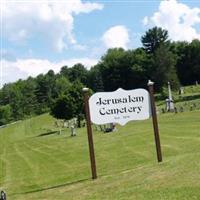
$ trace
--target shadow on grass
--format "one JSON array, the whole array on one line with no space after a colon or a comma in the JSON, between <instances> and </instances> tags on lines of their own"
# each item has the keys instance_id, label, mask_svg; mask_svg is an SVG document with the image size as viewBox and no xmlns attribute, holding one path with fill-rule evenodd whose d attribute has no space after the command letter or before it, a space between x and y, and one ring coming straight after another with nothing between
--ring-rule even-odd
<instances>
[{"instance_id":1,"label":"shadow on grass","mask_svg":"<svg viewBox=\"0 0 200 200\"><path fill-rule=\"evenodd\" d=\"M57 133L58 135L59 131L52 131L44 133L43 133L35 137L41 137L55 134Z\"/></svg>"},{"instance_id":2,"label":"shadow on grass","mask_svg":"<svg viewBox=\"0 0 200 200\"><path fill-rule=\"evenodd\" d=\"M79 180L73 182L67 183L62 184L49 187L44 188L40 188L33 190L28 191L20 193L15 193L14 195L24 194L28 194L33 193L40 192L48 190L55 189L60 187L69 186L75 184L81 183L88 180L93 180L90 178L87 178Z\"/></svg>"}]
</instances>

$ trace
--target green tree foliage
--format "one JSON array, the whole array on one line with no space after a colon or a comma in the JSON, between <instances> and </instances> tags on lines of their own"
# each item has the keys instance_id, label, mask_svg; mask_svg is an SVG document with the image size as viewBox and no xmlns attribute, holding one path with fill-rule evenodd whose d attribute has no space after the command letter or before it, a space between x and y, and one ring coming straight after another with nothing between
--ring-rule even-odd
<instances>
[{"instance_id":1,"label":"green tree foliage","mask_svg":"<svg viewBox=\"0 0 200 200\"><path fill-rule=\"evenodd\" d=\"M73 98L69 95L61 95L60 97L56 99L54 103L53 103L51 107L51 111L50 114L54 117L58 119L63 119L68 120L72 118L73 116L74 118L74 109Z\"/></svg>"},{"instance_id":2,"label":"green tree foliage","mask_svg":"<svg viewBox=\"0 0 200 200\"><path fill-rule=\"evenodd\" d=\"M57 78L55 82L55 89L56 87L55 91L56 91L55 97L58 98L60 96L62 96L68 92L69 88L70 88L72 83L70 83L70 81L64 76L61 76L57 77Z\"/></svg>"},{"instance_id":3,"label":"green tree foliage","mask_svg":"<svg viewBox=\"0 0 200 200\"><path fill-rule=\"evenodd\" d=\"M74 117L75 117L78 119L78 123L80 127L80 121L83 117L83 99L82 88L84 87L83 84L77 81L72 84L71 85L67 91L61 95L52 103L51 108L51 115L55 117L56 118L61 119L68 120Z\"/></svg>"},{"instance_id":4,"label":"green tree foliage","mask_svg":"<svg viewBox=\"0 0 200 200\"><path fill-rule=\"evenodd\" d=\"M101 66L97 65L96 66L91 68L88 74L88 84L89 88L90 88L95 92L100 92L104 91L104 86L103 82L102 75L99 68Z\"/></svg>"},{"instance_id":5,"label":"green tree foliage","mask_svg":"<svg viewBox=\"0 0 200 200\"><path fill-rule=\"evenodd\" d=\"M193 84L197 81L200 82L200 41L198 40L194 40L190 43L185 42L181 42L173 43L172 46L173 51L177 56L178 57L176 67L178 76L182 85L188 85Z\"/></svg>"},{"instance_id":6,"label":"green tree foliage","mask_svg":"<svg viewBox=\"0 0 200 200\"><path fill-rule=\"evenodd\" d=\"M36 83L34 79L32 78L28 78L28 79L24 81L20 81L20 90L23 95L22 99L21 100L21 106L23 109L23 116L27 116L34 115L37 107L37 98L35 93L36 87Z\"/></svg>"},{"instance_id":7,"label":"green tree foliage","mask_svg":"<svg viewBox=\"0 0 200 200\"><path fill-rule=\"evenodd\" d=\"M147 76L146 69L145 65L148 63L147 60L147 56L145 52L141 49L125 51L124 49L120 48L116 48L114 49L109 49L105 55L104 55L99 63L96 67L98 67L101 73L102 78L105 91L111 91L115 90L120 87L124 89L130 89L143 86L146 85L147 81Z\"/></svg>"},{"instance_id":8,"label":"green tree foliage","mask_svg":"<svg viewBox=\"0 0 200 200\"><path fill-rule=\"evenodd\" d=\"M157 27L153 27L153 28L148 30L145 34L146 35L142 36L141 41L147 53L154 53L158 47L162 44L162 45L165 44L165 45L169 42L168 39L168 31L166 30L161 29L163 28Z\"/></svg>"},{"instance_id":9,"label":"green tree foliage","mask_svg":"<svg viewBox=\"0 0 200 200\"><path fill-rule=\"evenodd\" d=\"M79 63L76 64L70 68L66 67L68 66L63 66L60 71L60 75L63 76L69 80L70 82L79 81L85 85L89 84L88 83L88 71L84 66L83 64Z\"/></svg>"},{"instance_id":10,"label":"green tree foliage","mask_svg":"<svg viewBox=\"0 0 200 200\"><path fill-rule=\"evenodd\" d=\"M145 50L149 55L150 61L151 61L150 66L148 70L148 74L150 75L150 78L156 82L156 90L161 91L164 86L168 84L167 83L169 80L172 84L173 88L177 88L179 84L178 80L175 65L176 67L176 56L170 49L170 43L168 39L168 31L158 27L153 27L155 28L150 29L146 32L144 36L142 36L141 40Z\"/></svg>"},{"instance_id":11,"label":"green tree foliage","mask_svg":"<svg viewBox=\"0 0 200 200\"><path fill-rule=\"evenodd\" d=\"M35 93L36 84L34 79L32 78L28 78L28 79L23 81L21 80L20 80L15 83L5 85L2 89L1 92L2 97L1 98L1 105L8 105L11 107L12 117L15 120L21 119L26 116L34 115L37 105L37 101Z\"/></svg>"},{"instance_id":12,"label":"green tree foliage","mask_svg":"<svg viewBox=\"0 0 200 200\"><path fill-rule=\"evenodd\" d=\"M68 66L63 66L62 68L61 66L60 75L63 76L68 79L69 77L69 70Z\"/></svg>"},{"instance_id":13,"label":"green tree foliage","mask_svg":"<svg viewBox=\"0 0 200 200\"><path fill-rule=\"evenodd\" d=\"M97 72L94 77L93 86L91 87L95 90L93 91L99 92L103 92L104 90L104 86L101 73L99 72Z\"/></svg>"},{"instance_id":14,"label":"green tree foliage","mask_svg":"<svg viewBox=\"0 0 200 200\"><path fill-rule=\"evenodd\" d=\"M56 77L53 71L54 70L50 70L46 75L42 75L42 74L36 77L36 93L38 105L37 112L39 114L46 112L48 112L51 105L53 99L55 98L56 94L56 86L55 88L56 81Z\"/></svg>"},{"instance_id":15,"label":"green tree foliage","mask_svg":"<svg viewBox=\"0 0 200 200\"><path fill-rule=\"evenodd\" d=\"M5 85L5 87L3 89L3 94L5 91L5 95L3 99L4 103L3 105L9 105L11 107L12 117L14 120L18 120L23 118L23 110L22 103L23 95L21 90L20 83L21 82L20 80L15 83Z\"/></svg>"},{"instance_id":16,"label":"green tree foliage","mask_svg":"<svg viewBox=\"0 0 200 200\"><path fill-rule=\"evenodd\" d=\"M179 85L179 82L177 76L175 67L176 63L176 57L166 46L162 45L155 51L154 59L152 60L154 61L153 66L152 73L151 71L152 76L152 80L153 80L156 82L157 90L160 90L164 87L162 86L167 86L167 83L170 82L172 86L172 88L177 89Z\"/></svg>"},{"instance_id":17,"label":"green tree foliage","mask_svg":"<svg viewBox=\"0 0 200 200\"><path fill-rule=\"evenodd\" d=\"M145 88L149 78L150 80L149 73L149 69L151 69L151 59L149 59L150 57L142 48L138 48L136 49L127 51L127 59L129 60L131 67L131 73L127 76L129 76L129 82L127 82L127 89L137 88L141 87Z\"/></svg>"},{"instance_id":18,"label":"green tree foliage","mask_svg":"<svg viewBox=\"0 0 200 200\"><path fill-rule=\"evenodd\" d=\"M45 76L41 74L36 77L36 84L37 82L36 89L36 93L38 105L37 113L40 114L44 112L48 111L48 104L47 106L48 98L48 87L47 83L45 79Z\"/></svg>"},{"instance_id":19,"label":"green tree foliage","mask_svg":"<svg viewBox=\"0 0 200 200\"><path fill-rule=\"evenodd\" d=\"M88 72L86 68L81 63L77 63L79 64L76 64L71 68L68 69L69 72L68 73L69 80L70 82L79 81L84 84L86 85L87 83L88 76Z\"/></svg>"},{"instance_id":20,"label":"green tree foliage","mask_svg":"<svg viewBox=\"0 0 200 200\"><path fill-rule=\"evenodd\" d=\"M39 75L35 78L30 77L26 80L19 80L14 83L5 84L0 91L0 124L8 123L8 122L25 118L29 116L51 111L52 115L58 118L65 119L76 117L80 120L83 116L83 110L82 89L84 85L90 88L95 92L108 91L114 91L120 87L124 89L143 88L147 87L148 78L152 80L156 83L156 91L161 91L170 80L173 89L178 87L179 81L183 85L194 84L197 80L200 84L200 40L194 40L190 43L186 42L175 42L171 43L168 39L168 32L158 27L147 30L141 40L144 47L131 50L125 50L121 48L110 49L103 55L98 64L87 70L82 64L78 63L72 67L64 66L61 68L60 73L56 74L51 69L48 73Z\"/></svg>"},{"instance_id":21,"label":"green tree foliage","mask_svg":"<svg viewBox=\"0 0 200 200\"><path fill-rule=\"evenodd\" d=\"M120 87L125 88L125 84L124 83L125 79L124 74L129 71L130 72L131 71L131 67L128 65L127 64L125 59L126 53L124 49L120 48L119 49L115 48L117 49L109 49L105 55L102 58L99 64L99 68L101 71L104 87L105 90L107 91L111 91L115 90Z\"/></svg>"},{"instance_id":22,"label":"green tree foliage","mask_svg":"<svg viewBox=\"0 0 200 200\"><path fill-rule=\"evenodd\" d=\"M12 115L11 111L11 107L8 105L4 105L6 106L0 106L0 125L3 125L9 123L11 120L11 115Z\"/></svg>"}]
</instances>

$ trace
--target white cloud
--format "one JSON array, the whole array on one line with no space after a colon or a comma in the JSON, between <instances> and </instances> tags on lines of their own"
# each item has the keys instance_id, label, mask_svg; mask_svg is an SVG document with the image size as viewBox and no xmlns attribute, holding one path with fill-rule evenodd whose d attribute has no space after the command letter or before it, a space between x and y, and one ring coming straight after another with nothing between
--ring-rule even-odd
<instances>
[{"instance_id":1,"label":"white cloud","mask_svg":"<svg viewBox=\"0 0 200 200\"><path fill-rule=\"evenodd\" d=\"M148 25L149 20L147 16L145 16L142 21L142 22L144 26Z\"/></svg>"},{"instance_id":2,"label":"white cloud","mask_svg":"<svg viewBox=\"0 0 200 200\"><path fill-rule=\"evenodd\" d=\"M6 59L1 60L2 70L2 77L3 83L13 82L19 79L24 79L28 77L28 76L32 76L34 77L41 73L47 73L51 68L55 73L59 72L61 67L64 66L72 67L74 64L81 63L88 69L92 66L96 64L97 64L98 60L97 59L85 58L71 58L73 59L63 60L59 62L50 62L49 60L35 59L17 59L16 61L12 61L4 60Z\"/></svg>"},{"instance_id":3,"label":"white cloud","mask_svg":"<svg viewBox=\"0 0 200 200\"><path fill-rule=\"evenodd\" d=\"M146 16L143 20L143 24L146 25L155 26L155 25L163 28L168 30L170 38L175 41L182 40L189 41L189 42L193 40L194 39L200 39L200 33L195 29L195 25L200 25L200 8L194 7L196 8L191 8L185 4L177 2L176 0L164 0L166 1L161 1L157 12L154 13L153 16L149 17Z\"/></svg>"},{"instance_id":4,"label":"white cloud","mask_svg":"<svg viewBox=\"0 0 200 200\"><path fill-rule=\"evenodd\" d=\"M14 61L10 61L2 60L0 61L1 63L1 68L2 66L1 74L2 72L1 77L1 81L0 86L1 86L6 83L13 82L19 79L24 79L28 77L28 74L25 72L19 69L16 65Z\"/></svg>"},{"instance_id":5,"label":"white cloud","mask_svg":"<svg viewBox=\"0 0 200 200\"><path fill-rule=\"evenodd\" d=\"M83 51L87 50L88 47L85 45L75 44L73 47L73 49Z\"/></svg>"},{"instance_id":6,"label":"white cloud","mask_svg":"<svg viewBox=\"0 0 200 200\"><path fill-rule=\"evenodd\" d=\"M103 7L103 5L98 3L83 2L80 0L75 0L71 1L60 1L62 2L42 1L43 2L38 1L17 2L16 1L10 2L8 1L3 4L2 13L3 32L5 37L10 41L19 43L33 39L37 39L42 37L42 41L45 41L45 44L48 44L56 50L61 51L69 45L77 44L78 45L73 32L74 20L74 15L77 15L81 13L87 13L91 12L95 10L101 10Z\"/></svg>"},{"instance_id":7,"label":"white cloud","mask_svg":"<svg viewBox=\"0 0 200 200\"><path fill-rule=\"evenodd\" d=\"M129 42L129 35L128 31L126 27L121 25L117 25L119 26L114 26L108 29L104 34L102 38L103 41L106 47L109 48L121 47L125 49L127 49L127 46Z\"/></svg>"}]
</instances>

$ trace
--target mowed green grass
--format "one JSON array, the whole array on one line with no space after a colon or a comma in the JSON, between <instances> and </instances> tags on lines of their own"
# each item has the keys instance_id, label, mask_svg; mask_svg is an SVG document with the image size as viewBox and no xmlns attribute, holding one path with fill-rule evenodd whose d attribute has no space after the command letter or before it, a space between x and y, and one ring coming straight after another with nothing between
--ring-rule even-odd
<instances>
[{"instance_id":1,"label":"mowed green grass","mask_svg":"<svg viewBox=\"0 0 200 200\"><path fill-rule=\"evenodd\" d=\"M183 113L158 115L158 117L163 155L163 163L157 162L152 124L151 119L137 122L133 121L122 127L117 125L117 131L109 134L94 131L94 140L98 179L94 180L91 179L90 166L86 128L78 129L76 137L70 137L70 130L63 131L61 135L57 134L57 130L54 126L54 119L47 114L13 124L5 128L0 128L0 188L6 191L8 199L17 200L74 200L85 199L90 200L101 199L113 200L117 199L124 200L128 199L133 200L196 200L200 200L200 111Z\"/></svg>"}]
</instances>

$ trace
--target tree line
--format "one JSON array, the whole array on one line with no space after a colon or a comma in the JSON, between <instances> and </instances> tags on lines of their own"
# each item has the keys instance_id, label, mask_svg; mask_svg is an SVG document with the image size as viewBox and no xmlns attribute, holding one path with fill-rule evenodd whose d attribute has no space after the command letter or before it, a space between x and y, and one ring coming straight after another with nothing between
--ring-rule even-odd
<instances>
[{"instance_id":1,"label":"tree line","mask_svg":"<svg viewBox=\"0 0 200 200\"><path fill-rule=\"evenodd\" d=\"M155 82L156 92L162 92L167 85L168 80L172 85L172 89L178 89L180 85L190 85L200 81L200 41L196 39L189 43L184 41L174 42L170 41L167 30L162 29L158 27L155 27L146 31L141 40L143 47L135 49L126 50L119 48L108 49L106 53L101 58L99 62L88 70L80 63L75 64L73 67L63 66L59 73L55 74L52 70L45 74L41 74L34 78L30 77L25 80L18 80L17 82L5 84L0 91L0 125L25 118L31 116L38 115L43 113L50 112L54 117L64 119L69 119L73 117L80 119L83 117L82 87L89 87L93 92L108 91L113 91L120 87L124 89L145 88L149 79Z\"/></svg>"}]
</instances>

